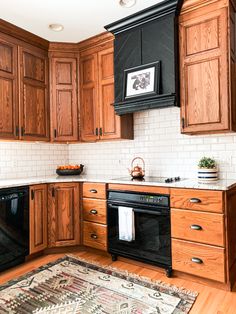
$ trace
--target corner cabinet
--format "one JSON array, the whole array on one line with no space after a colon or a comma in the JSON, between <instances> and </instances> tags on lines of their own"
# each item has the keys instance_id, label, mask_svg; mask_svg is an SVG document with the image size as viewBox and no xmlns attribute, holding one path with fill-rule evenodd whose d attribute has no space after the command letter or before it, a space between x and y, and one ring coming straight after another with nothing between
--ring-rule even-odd
<instances>
[{"instance_id":1,"label":"corner cabinet","mask_svg":"<svg viewBox=\"0 0 236 314\"><path fill-rule=\"evenodd\" d=\"M78 129L78 107L77 94L78 86L77 81L78 77L77 75L78 61L77 54L62 52L58 53L52 52L50 54L50 69L51 111L51 140L54 142L74 142L79 140ZM68 49L66 44L64 44L64 50Z\"/></svg>"},{"instance_id":2,"label":"corner cabinet","mask_svg":"<svg viewBox=\"0 0 236 314\"><path fill-rule=\"evenodd\" d=\"M30 254L36 253L43 250L47 247L47 187L46 183L41 185L30 186Z\"/></svg>"},{"instance_id":3,"label":"corner cabinet","mask_svg":"<svg viewBox=\"0 0 236 314\"><path fill-rule=\"evenodd\" d=\"M190 134L223 132L236 131L236 100L235 91L236 87L235 66L235 10L230 2L221 0L217 1L208 1L196 0L192 1L186 0L183 5L179 21L180 53L180 87L181 107L182 133Z\"/></svg>"},{"instance_id":4,"label":"corner cabinet","mask_svg":"<svg viewBox=\"0 0 236 314\"><path fill-rule=\"evenodd\" d=\"M131 114L120 116L116 115L114 109L114 82L113 39L102 44L96 45L92 42L90 48L80 50L80 120L81 140L87 142L101 140L122 139L133 139L133 118ZM88 47L90 40L88 40Z\"/></svg>"},{"instance_id":5,"label":"corner cabinet","mask_svg":"<svg viewBox=\"0 0 236 314\"><path fill-rule=\"evenodd\" d=\"M79 195L79 183L59 183L57 184L52 184L48 185L48 247L53 247L72 246L80 244L80 218Z\"/></svg>"}]
</instances>

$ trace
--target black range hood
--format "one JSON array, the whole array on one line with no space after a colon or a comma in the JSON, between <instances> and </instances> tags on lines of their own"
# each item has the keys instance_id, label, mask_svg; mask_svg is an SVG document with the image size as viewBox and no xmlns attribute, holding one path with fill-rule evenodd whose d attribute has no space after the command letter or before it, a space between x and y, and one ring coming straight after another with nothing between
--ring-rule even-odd
<instances>
[{"instance_id":1,"label":"black range hood","mask_svg":"<svg viewBox=\"0 0 236 314\"><path fill-rule=\"evenodd\" d=\"M179 106L179 87L178 54L178 27L177 20L183 1L184 0L166 0L139 12L104 27L115 35L114 48L115 93L115 101L114 105L116 113L120 115L148 109L159 108L173 106ZM126 97L126 79L125 72L132 70L131 72L139 69L139 66L151 64L158 61L160 66L158 89L158 93L148 93L132 97Z\"/></svg>"}]
</instances>

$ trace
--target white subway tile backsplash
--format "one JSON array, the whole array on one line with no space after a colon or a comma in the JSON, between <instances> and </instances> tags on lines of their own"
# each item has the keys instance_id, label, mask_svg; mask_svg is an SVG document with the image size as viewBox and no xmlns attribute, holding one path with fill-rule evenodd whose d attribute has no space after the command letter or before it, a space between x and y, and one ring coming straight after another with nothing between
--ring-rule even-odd
<instances>
[{"instance_id":1,"label":"white subway tile backsplash","mask_svg":"<svg viewBox=\"0 0 236 314\"><path fill-rule=\"evenodd\" d=\"M145 111L134 114L134 133L135 137L133 141L119 141L113 142L69 145L69 159L71 163L80 163L85 164L85 172L89 174L104 174L112 176L124 176L128 174L127 168L129 167L133 157L138 156L143 157L146 163L146 173L150 175L174 176L179 175L183 177L197 178L197 164L199 159L204 155L216 158L219 164L220 173L220 177L226 179L228 178L236 180L236 134L202 135L193 136L183 135L180 132L180 127L179 108L165 108L167 109Z\"/></svg>"}]
</instances>

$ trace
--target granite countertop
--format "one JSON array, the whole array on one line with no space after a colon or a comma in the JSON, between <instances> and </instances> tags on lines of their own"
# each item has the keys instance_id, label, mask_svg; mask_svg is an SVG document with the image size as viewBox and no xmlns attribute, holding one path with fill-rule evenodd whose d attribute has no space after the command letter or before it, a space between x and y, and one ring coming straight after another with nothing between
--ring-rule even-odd
<instances>
[{"instance_id":1,"label":"granite countertop","mask_svg":"<svg viewBox=\"0 0 236 314\"><path fill-rule=\"evenodd\" d=\"M95 182L121 184L139 185L154 186L158 186L176 188L181 188L213 190L218 190L225 191L230 189L236 186L236 180L219 180L213 183L198 183L197 179L184 179L181 181L172 183L168 183L137 181L127 181L120 179L112 178L110 175L109 177L103 176L79 175L81 176L56 176L38 177L10 179L0 179L0 188L6 188L20 186L39 184L48 183L73 182Z\"/></svg>"}]
</instances>

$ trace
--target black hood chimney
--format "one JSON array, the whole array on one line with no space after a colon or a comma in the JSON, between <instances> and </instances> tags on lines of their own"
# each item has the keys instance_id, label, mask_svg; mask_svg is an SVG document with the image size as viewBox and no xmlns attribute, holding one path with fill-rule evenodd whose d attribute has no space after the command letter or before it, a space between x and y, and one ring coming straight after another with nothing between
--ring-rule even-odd
<instances>
[{"instance_id":1,"label":"black hood chimney","mask_svg":"<svg viewBox=\"0 0 236 314\"><path fill-rule=\"evenodd\" d=\"M173 106L179 106L178 49L178 27L177 20L183 1L184 0L166 0L118 21L105 26L106 29L115 35L114 48L115 89L115 101L114 105L116 113L120 115L143 110ZM128 83L133 88L135 93L128 95ZM156 86L152 90L148 90L147 86L150 81ZM148 71L152 66L155 71L150 74ZM146 83L142 84L141 80L145 75ZM155 76L149 77L155 73ZM155 84L153 83L155 78Z\"/></svg>"}]
</instances>

